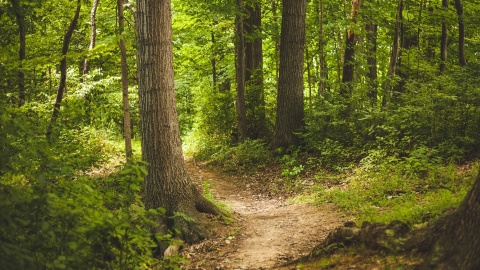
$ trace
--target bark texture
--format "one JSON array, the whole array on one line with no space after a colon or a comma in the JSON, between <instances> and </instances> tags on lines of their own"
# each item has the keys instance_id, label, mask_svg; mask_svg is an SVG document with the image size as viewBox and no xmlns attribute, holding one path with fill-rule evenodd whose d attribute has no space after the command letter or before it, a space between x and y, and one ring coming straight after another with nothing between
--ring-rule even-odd
<instances>
[{"instance_id":1,"label":"bark texture","mask_svg":"<svg viewBox=\"0 0 480 270\"><path fill-rule=\"evenodd\" d=\"M181 145L175 97L173 59L171 15L171 0L139 0L137 4L136 24L138 51L137 63L138 69L140 120L140 125L143 160L148 163L148 173L145 179L145 192L144 199L146 208L157 208L161 207L165 209L167 217L160 221L160 232L164 233L172 228L175 235L189 243L196 242L208 236L208 232L201 213L220 214L219 210L209 201L204 198L190 179L185 167Z\"/></svg>"},{"instance_id":2,"label":"bark texture","mask_svg":"<svg viewBox=\"0 0 480 270\"><path fill-rule=\"evenodd\" d=\"M281 34L280 51L280 64L278 88L276 125L273 143L274 148L282 147L287 148L292 145L299 145L299 139L295 132L297 132L303 127L304 109L304 92L303 78L304 56L305 34L306 4L306 0L284 0L283 4Z\"/></svg>"}]
</instances>

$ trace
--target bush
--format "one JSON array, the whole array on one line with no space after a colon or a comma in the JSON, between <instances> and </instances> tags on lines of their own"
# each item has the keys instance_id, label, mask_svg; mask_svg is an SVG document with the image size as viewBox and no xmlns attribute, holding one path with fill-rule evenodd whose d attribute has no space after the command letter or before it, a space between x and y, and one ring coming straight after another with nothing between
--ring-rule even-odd
<instances>
[{"instance_id":1,"label":"bush","mask_svg":"<svg viewBox=\"0 0 480 270\"><path fill-rule=\"evenodd\" d=\"M154 258L152 254L157 242L171 239L169 235L153 235L151 229L156 226L156 222L163 211L151 209L146 211L139 196L141 183L146 172L142 163L125 164L119 175L102 181L71 175L57 178L52 182L42 174L37 174L35 178L9 174L2 176L0 184L0 241L0 264L5 269L150 269L156 267L169 267L166 262Z\"/></svg>"}]
</instances>

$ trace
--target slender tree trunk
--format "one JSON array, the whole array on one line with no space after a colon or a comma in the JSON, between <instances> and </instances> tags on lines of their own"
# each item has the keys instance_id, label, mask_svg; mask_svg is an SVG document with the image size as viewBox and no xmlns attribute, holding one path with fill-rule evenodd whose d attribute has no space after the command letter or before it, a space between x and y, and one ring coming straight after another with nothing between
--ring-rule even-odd
<instances>
[{"instance_id":1,"label":"slender tree trunk","mask_svg":"<svg viewBox=\"0 0 480 270\"><path fill-rule=\"evenodd\" d=\"M63 57L60 63L60 70L61 74L59 86L58 88L56 100L54 106L53 111L50 122L47 128L46 136L47 140L50 140L53 127L59 114L61 102L62 102L64 93L65 92L67 71L67 61L66 56L72 36L77 24L81 8L81 0L77 0L77 6L74 17L72 19L63 39L62 54Z\"/></svg>"},{"instance_id":2,"label":"slender tree trunk","mask_svg":"<svg viewBox=\"0 0 480 270\"><path fill-rule=\"evenodd\" d=\"M397 63L399 55L400 35L401 27L401 23L403 16L403 0L398 0L397 13L396 18L394 35L392 48L391 49L389 69L388 69L386 86L384 90L384 93L382 101L382 106L386 106L388 102L388 99L392 92L394 84L394 78L396 73Z\"/></svg>"},{"instance_id":3,"label":"slender tree trunk","mask_svg":"<svg viewBox=\"0 0 480 270\"><path fill-rule=\"evenodd\" d=\"M467 62L465 56L465 28L463 11L463 7L461 1L462 0L455 0L455 7L458 17L459 38L458 43L459 41L459 45L458 54L459 64L462 66L466 66Z\"/></svg>"},{"instance_id":4,"label":"slender tree trunk","mask_svg":"<svg viewBox=\"0 0 480 270\"><path fill-rule=\"evenodd\" d=\"M319 21L319 41L318 39L319 45L319 72L319 95L323 95L327 89L326 85L328 78L326 59L325 50L325 44L326 44L324 35L325 35L323 26L324 22L324 0L318 0L318 10L317 12L319 16L318 23Z\"/></svg>"},{"instance_id":5,"label":"slender tree trunk","mask_svg":"<svg viewBox=\"0 0 480 270\"><path fill-rule=\"evenodd\" d=\"M280 63L279 59L280 59L279 55L280 47L280 40L278 37L280 36L278 17L278 6L277 1L279 0L271 0L271 6L273 17L274 30L275 50L275 69L276 81L278 81L279 75Z\"/></svg>"},{"instance_id":6,"label":"slender tree trunk","mask_svg":"<svg viewBox=\"0 0 480 270\"><path fill-rule=\"evenodd\" d=\"M448 31L447 27L446 18L443 18L442 25L441 47L440 50L440 73L443 73L446 69L447 54L448 44ZM448 0L442 0L442 7L446 13L447 9L448 11Z\"/></svg>"},{"instance_id":7,"label":"slender tree trunk","mask_svg":"<svg viewBox=\"0 0 480 270\"><path fill-rule=\"evenodd\" d=\"M213 30L211 32L212 51L211 61L212 69L212 74L213 88L215 92L217 89L218 79L217 70L216 51L216 43L215 34ZM214 25L216 24L215 22Z\"/></svg>"},{"instance_id":8,"label":"slender tree trunk","mask_svg":"<svg viewBox=\"0 0 480 270\"><path fill-rule=\"evenodd\" d=\"M304 119L304 92L303 77L306 16L306 0L283 0L282 23L280 49L280 66L278 88L276 125L273 143L274 148L282 147L287 148L292 145L298 145L300 141L296 133L303 127Z\"/></svg>"},{"instance_id":9,"label":"slender tree trunk","mask_svg":"<svg viewBox=\"0 0 480 270\"><path fill-rule=\"evenodd\" d=\"M123 107L123 111L124 117L123 121L124 135L125 146L126 156L127 162L132 159L132 147L131 138L132 140L131 131L130 110L129 106L128 89L128 76L127 59L125 39L123 36L124 30L124 22L125 20L124 15L123 4L123 0L117 0L118 17L119 29L119 35L120 37L119 46L121 54L121 76Z\"/></svg>"},{"instance_id":10,"label":"slender tree trunk","mask_svg":"<svg viewBox=\"0 0 480 270\"><path fill-rule=\"evenodd\" d=\"M378 93L377 70L377 33L378 27L373 20L373 16L370 12L366 25L366 34L367 42L366 46L367 52L367 63L369 72L367 77L368 79L369 89L368 96L370 99L373 106L376 104L377 100Z\"/></svg>"},{"instance_id":11,"label":"slender tree trunk","mask_svg":"<svg viewBox=\"0 0 480 270\"><path fill-rule=\"evenodd\" d=\"M160 220L159 232L166 233L170 230L178 237L190 243L198 241L204 238L208 235L206 224L201 212L216 214L220 213L216 207L202 196L200 192L192 182L185 167L180 138L174 81L172 31L171 0L137 0L136 24L138 53L137 60L139 89L140 125L143 160L148 163L144 186L144 201L147 209L161 207L165 209L167 218Z\"/></svg>"},{"instance_id":12,"label":"slender tree trunk","mask_svg":"<svg viewBox=\"0 0 480 270\"><path fill-rule=\"evenodd\" d=\"M340 94L347 99L351 96L352 92L354 77L355 45L357 40L357 36L353 29L349 29L346 34L346 39L343 70L342 78L342 82L340 90ZM352 5L351 12L350 16L352 21L356 24L357 22L357 18L361 3L361 0L352 0Z\"/></svg>"},{"instance_id":13,"label":"slender tree trunk","mask_svg":"<svg viewBox=\"0 0 480 270\"><path fill-rule=\"evenodd\" d=\"M90 37L89 50L91 50L95 47L96 37L96 13L98 5L100 0L93 0L90 16L91 32ZM88 59L85 59L83 65L83 70L82 75L86 75L89 71L90 68Z\"/></svg>"},{"instance_id":14,"label":"slender tree trunk","mask_svg":"<svg viewBox=\"0 0 480 270\"><path fill-rule=\"evenodd\" d=\"M25 102L25 74L23 70L22 71L23 61L26 56L26 36L25 17L24 13L20 5L19 0L10 0L15 13L16 21L18 26L19 42L19 61L20 61L18 73L18 104L20 108Z\"/></svg>"},{"instance_id":15,"label":"slender tree trunk","mask_svg":"<svg viewBox=\"0 0 480 270\"><path fill-rule=\"evenodd\" d=\"M245 63L246 109L246 116L248 135L249 138L254 139L265 138L268 132L267 128L266 119L263 74L263 44L262 39L261 6L260 2L257 1L246 6L246 18L244 22L245 38Z\"/></svg>"},{"instance_id":16,"label":"slender tree trunk","mask_svg":"<svg viewBox=\"0 0 480 270\"><path fill-rule=\"evenodd\" d=\"M237 9L236 22L236 63L237 100L236 103L237 121L238 141L241 142L247 138L247 126L245 98L245 58L245 49L244 28L243 15L244 9L242 0L236 0Z\"/></svg>"}]
</instances>

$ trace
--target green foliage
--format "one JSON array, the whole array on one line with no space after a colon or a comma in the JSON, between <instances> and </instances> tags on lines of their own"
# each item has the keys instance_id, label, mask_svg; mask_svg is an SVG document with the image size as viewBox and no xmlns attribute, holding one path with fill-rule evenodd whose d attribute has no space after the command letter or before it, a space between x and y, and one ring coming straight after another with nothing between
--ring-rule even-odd
<instances>
[{"instance_id":1,"label":"green foliage","mask_svg":"<svg viewBox=\"0 0 480 270\"><path fill-rule=\"evenodd\" d=\"M390 222L394 220L400 220L411 225L418 224L437 218L452 207L459 205L472 184L478 171L476 167L466 171L456 171L456 166L449 166L443 167L439 165L435 167L428 167L428 177L424 174L409 174L412 170L410 161L405 163L396 163L390 164L386 163L378 164L372 168L371 163L365 162L366 166L361 167L352 174L336 176L339 182L332 186L331 180L322 176L318 178L324 187L318 187L317 202L333 202L349 214L353 216L360 225L363 221L378 222Z\"/></svg>"},{"instance_id":2,"label":"green foliage","mask_svg":"<svg viewBox=\"0 0 480 270\"><path fill-rule=\"evenodd\" d=\"M204 157L209 161L224 168L226 171L235 172L251 172L264 167L270 161L270 154L264 142L257 140L245 140L245 141L235 146L222 145L218 145L215 151L213 151L207 155L203 153L198 157Z\"/></svg>"},{"instance_id":3,"label":"green foliage","mask_svg":"<svg viewBox=\"0 0 480 270\"><path fill-rule=\"evenodd\" d=\"M169 236L152 234L151 228L157 227L157 221L164 211L160 209L145 210L139 194L140 187L146 172L144 164L134 162L130 164L125 164L118 175L93 181L89 178L75 175L56 177L55 183L41 173L31 177L9 174L2 176L0 184L0 209L2 213L0 220L0 237L1 241L0 264L7 269L149 269L157 267L169 267L165 262L155 259L152 254L157 241L168 241Z\"/></svg>"}]
</instances>

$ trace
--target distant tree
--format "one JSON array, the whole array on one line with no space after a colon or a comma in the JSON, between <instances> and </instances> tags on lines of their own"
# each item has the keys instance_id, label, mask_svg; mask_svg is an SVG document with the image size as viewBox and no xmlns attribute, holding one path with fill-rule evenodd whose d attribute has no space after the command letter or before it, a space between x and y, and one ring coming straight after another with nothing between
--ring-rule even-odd
<instances>
[{"instance_id":1,"label":"distant tree","mask_svg":"<svg viewBox=\"0 0 480 270\"><path fill-rule=\"evenodd\" d=\"M358 38L354 28L347 29L346 38L345 49L343 71L342 82L340 90L340 94L345 98L349 98L352 93L352 84L354 79L355 55L355 46ZM357 18L361 4L361 0L352 0L352 5L351 10L350 17L354 24L356 24L358 19Z\"/></svg>"},{"instance_id":2,"label":"distant tree","mask_svg":"<svg viewBox=\"0 0 480 270\"><path fill-rule=\"evenodd\" d=\"M123 0L117 0L117 9L118 15L119 33L120 39L119 44L121 55L121 76L123 108L123 132L125 144L126 158L128 162L132 157L132 145L131 141L132 137L131 133L130 114L130 110L128 94L128 74L127 59L125 39L123 36L124 32L124 21L125 21L123 8L124 2Z\"/></svg>"},{"instance_id":3,"label":"distant tree","mask_svg":"<svg viewBox=\"0 0 480 270\"><path fill-rule=\"evenodd\" d=\"M245 79L246 101L247 134L250 139L264 138L267 134L266 116L265 107L265 102L263 70L262 21L261 2L257 0L245 5L245 17L244 21L245 41Z\"/></svg>"},{"instance_id":4,"label":"distant tree","mask_svg":"<svg viewBox=\"0 0 480 270\"><path fill-rule=\"evenodd\" d=\"M76 27L80 13L81 7L81 0L77 0L77 6L74 17L72 19L63 39L63 44L61 53L63 57L60 62L60 81L54 106L52 115L49 124L47 128L46 137L49 141L51 139L51 135L53 127L59 114L61 104L65 90L66 85L67 69L67 59L66 55L68 51L70 42L74 31Z\"/></svg>"},{"instance_id":5,"label":"distant tree","mask_svg":"<svg viewBox=\"0 0 480 270\"><path fill-rule=\"evenodd\" d=\"M403 0L398 0L396 18L394 31L393 42L390 54L390 58L387 76L386 87L385 85L384 93L382 101L382 106L386 106L388 102L389 98L393 90L394 84L394 78L396 74L400 47L401 37L401 24L403 16Z\"/></svg>"},{"instance_id":6,"label":"distant tree","mask_svg":"<svg viewBox=\"0 0 480 270\"><path fill-rule=\"evenodd\" d=\"M97 30L96 25L96 16L97 10L100 0L93 0L91 9L90 14L90 22L91 28L90 37L89 50L91 50L95 47L96 39L96 34ZM83 64L83 68L82 75L84 75L88 73L90 68L89 65L89 60L85 59Z\"/></svg>"},{"instance_id":7,"label":"distant tree","mask_svg":"<svg viewBox=\"0 0 480 270\"><path fill-rule=\"evenodd\" d=\"M20 65L19 63L18 80L18 105L21 106L25 103L25 74L22 68L22 62L26 56L26 33L25 16L23 8L20 4L18 0L10 0L12 5L18 27L19 43L19 50L18 50Z\"/></svg>"},{"instance_id":8,"label":"distant tree","mask_svg":"<svg viewBox=\"0 0 480 270\"><path fill-rule=\"evenodd\" d=\"M299 131L303 127L304 121L304 88L303 79L304 57L305 34L306 20L306 0L284 0L283 3L281 32L280 51L280 65L278 85L277 108L275 133L272 146L276 148L282 147L286 148L290 146L299 144L299 138L295 133Z\"/></svg>"},{"instance_id":9,"label":"distant tree","mask_svg":"<svg viewBox=\"0 0 480 270\"><path fill-rule=\"evenodd\" d=\"M446 23L447 18L445 16L442 21L442 32L441 37L440 58L440 71L441 73L445 71L446 69L447 54L448 48L448 34L447 21ZM448 8L448 0L442 0L442 7L445 12L447 12Z\"/></svg>"},{"instance_id":10,"label":"distant tree","mask_svg":"<svg viewBox=\"0 0 480 270\"><path fill-rule=\"evenodd\" d=\"M235 40L236 56L236 72L237 92L236 107L237 119L237 123L238 141L244 141L247 137L247 126L246 111L245 86L246 82L245 49L244 22L244 14L243 16L244 9L243 0L236 0L237 10L235 20L235 30L236 36Z\"/></svg>"},{"instance_id":11,"label":"distant tree","mask_svg":"<svg viewBox=\"0 0 480 270\"><path fill-rule=\"evenodd\" d=\"M458 17L458 24L459 34L458 41L459 45L458 52L458 57L460 65L463 66L467 65L467 63L465 55L465 25L463 15L464 17L463 7L461 1L462 0L455 0L455 6Z\"/></svg>"},{"instance_id":12,"label":"distant tree","mask_svg":"<svg viewBox=\"0 0 480 270\"><path fill-rule=\"evenodd\" d=\"M144 198L146 209L161 207L165 209L167 218L160 220L160 231L166 233L169 229L178 237L189 243L195 242L205 238L208 234L207 228L201 213L220 214L219 210L209 201L205 199L191 180L185 167L180 138L174 83L171 4L170 0L138 0L137 5L136 24L138 51L137 61L138 71L140 118L141 116L140 126L143 160L148 163L144 187L145 191Z\"/></svg>"}]
</instances>

